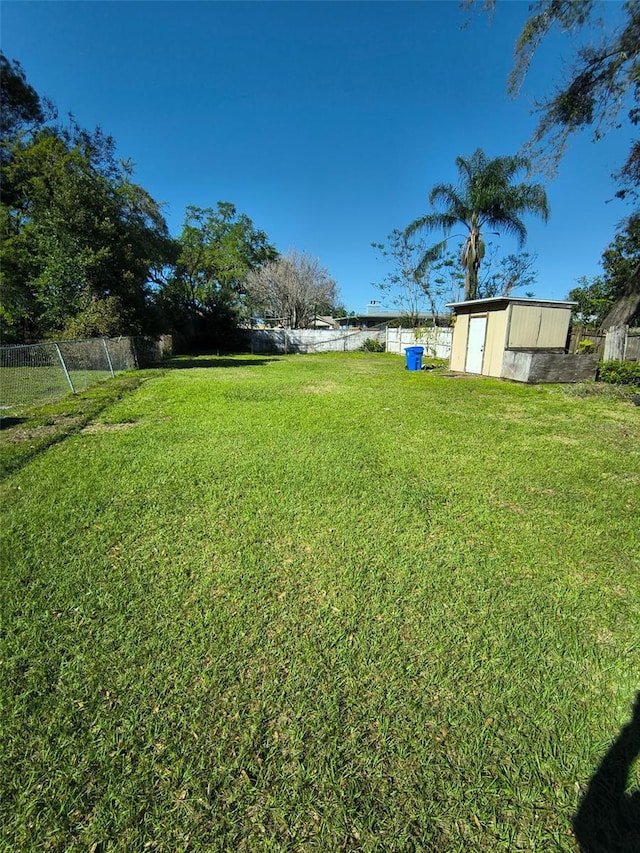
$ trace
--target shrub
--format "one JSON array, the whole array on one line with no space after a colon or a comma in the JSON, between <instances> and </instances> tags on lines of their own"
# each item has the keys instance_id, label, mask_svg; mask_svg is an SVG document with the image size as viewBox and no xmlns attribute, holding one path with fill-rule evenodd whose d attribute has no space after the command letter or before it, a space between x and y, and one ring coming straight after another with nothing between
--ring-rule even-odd
<instances>
[{"instance_id":1,"label":"shrub","mask_svg":"<svg viewBox=\"0 0 640 853\"><path fill-rule=\"evenodd\" d=\"M640 386L640 363L635 362L610 361L601 364L598 373L599 380L610 384Z\"/></svg>"},{"instance_id":2,"label":"shrub","mask_svg":"<svg viewBox=\"0 0 640 853\"><path fill-rule=\"evenodd\" d=\"M577 347L577 354L588 354L592 353L594 348L594 342L588 339L583 339L578 342Z\"/></svg>"},{"instance_id":3,"label":"shrub","mask_svg":"<svg viewBox=\"0 0 640 853\"><path fill-rule=\"evenodd\" d=\"M359 351L366 352L385 352L386 347L385 343L373 338L367 338L362 344L359 348Z\"/></svg>"}]
</instances>

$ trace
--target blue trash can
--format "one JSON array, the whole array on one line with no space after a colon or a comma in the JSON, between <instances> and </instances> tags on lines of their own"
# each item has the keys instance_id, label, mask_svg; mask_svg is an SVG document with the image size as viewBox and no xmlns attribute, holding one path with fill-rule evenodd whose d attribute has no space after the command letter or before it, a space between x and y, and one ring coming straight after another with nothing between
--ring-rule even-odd
<instances>
[{"instance_id":1,"label":"blue trash can","mask_svg":"<svg viewBox=\"0 0 640 853\"><path fill-rule=\"evenodd\" d=\"M406 360L406 369L412 371L417 371L421 370L422 364L422 356L424 351L424 347L411 347L405 348Z\"/></svg>"}]
</instances>

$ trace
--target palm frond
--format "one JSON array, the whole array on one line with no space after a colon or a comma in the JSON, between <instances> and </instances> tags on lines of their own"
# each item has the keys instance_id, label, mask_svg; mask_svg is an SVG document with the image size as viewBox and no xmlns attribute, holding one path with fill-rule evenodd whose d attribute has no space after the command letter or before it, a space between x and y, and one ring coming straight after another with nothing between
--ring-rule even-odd
<instances>
[{"instance_id":1,"label":"palm frond","mask_svg":"<svg viewBox=\"0 0 640 853\"><path fill-rule=\"evenodd\" d=\"M427 214L418 218L408 225L404 232L405 237L409 238L419 231L424 231L443 230L446 234L460 221L454 216L449 213L439 213L435 213Z\"/></svg>"},{"instance_id":2,"label":"palm frond","mask_svg":"<svg viewBox=\"0 0 640 853\"><path fill-rule=\"evenodd\" d=\"M464 202L457 188L450 184L436 184L429 193L429 202L433 207L438 203L448 206L452 208L461 206Z\"/></svg>"},{"instance_id":3,"label":"palm frond","mask_svg":"<svg viewBox=\"0 0 640 853\"><path fill-rule=\"evenodd\" d=\"M444 252L446 247L446 239L436 244L425 251L416 268L416 273L419 277L425 275L428 270L429 266L440 258Z\"/></svg>"},{"instance_id":4,"label":"palm frond","mask_svg":"<svg viewBox=\"0 0 640 853\"><path fill-rule=\"evenodd\" d=\"M539 184L523 184L518 185L515 189L520 200L520 208L523 212L532 213L540 217L545 222L549 220L550 212L546 192L543 186Z\"/></svg>"},{"instance_id":5,"label":"palm frond","mask_svg":"<svg viewBox=\"0 0 640 853\"><path fill-rule=\"evenodd\" d=\"M500 232L512 235L517 239L519 247L523 246L526 240L527 232L524 223L517 214L508 212L504 209L498 209L487 214L485 222L488 227Z\"/></svg>"}]
</instances>

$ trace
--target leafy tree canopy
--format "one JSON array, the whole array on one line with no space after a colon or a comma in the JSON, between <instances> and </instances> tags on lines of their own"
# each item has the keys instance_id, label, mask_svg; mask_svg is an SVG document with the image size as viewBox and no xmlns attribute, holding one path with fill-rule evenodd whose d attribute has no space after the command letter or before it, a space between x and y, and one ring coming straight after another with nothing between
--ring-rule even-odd
<instances>
[{"instance_id":1,"label":"leafy tree canopy","mask_svg":"<svg viewBox=\"0 0 640 853\"><path fill-rule=\"evenodd\" d=\"M278 256L277 250L269 241L265 232L256 228L247 214L239 214L232 203L219 201L215 208L188 207L181 233L178 239L178 255L174 273L159 294L159 303L170 320L174 331L189 345L228 347L232 345L233 331L245 311L244 285L247 275Z\"/></svg>"},{"instance_id":2,"label":"leafy tree canopy","mask_svg":"<svg viewBox=\"0 0 640 853\"><path fill-rule=\"evenodd\" d=\"M640 121L640 0L628 0L621 4L610 4L605 7L609 20L599 17L603 6L593 0L538 0L530 6L531 12L516 43L514 64L509 81L509 90L513 96L518 94L537 50L548 34L554 30L582 38L560 86L536 107L540 115L539 123L528 146L539 165L544 166L553 174L564 152L570 135L585 128L592 128L595 141L611 129L637 125ZM610 276L605 268L605 277L575 289L573 293L589 316L606 328L632 320L640 303L640 279L637 273ZM617 196L632 202L635 211L626 223L627 232L619 234L619 241L627 246L630 234L637 226L640 177L640 142L634 133L628 156L614 177L618 183ZM615 291L618 295L604 316L602 311ZM485 0L484 7L494 11L496 0ZM474 0L467 0L466 6L473 5Z\"/></svg>"},{"instance_id":3,"label":"leafy tree canopy","mask_svg":"<svg viewBox=\"0 0 640 853\"><path fill-rule=\"evenodd\" d=\"M21 138L30 131L42 126L47 119L56 115L51 103L42 100L36 91L28 82L19 61L10 61L0 50L0 101L2 113L2 121L0 125L0 140L3 165L9 158L9 149L16 138Z\"/></svg>"},{"instance_id":4,"label":"leafy tree canopy","mask_svg":"<svg viewBox=\"0 0 640 853\"><path fill-rule=\"evenodd\" d=\"M40 97L28 82L20 65L1 56L2 118L2 195L0 201L1 269L0 326L3 342L27 342L55 337L150 333L172 329L181 333L184 343L208 345L226 343L244 310L243 284L249 272L278 257L266 234L228 202L219 202L215 208L188 207L181 234L176 241L169 235L160 205L134 180L132 163L117 158L114 140L99 129L87 131L70 118L65 124L57 123L54 107Z\"/></svg>"},{"instance_id":5,"label":"leafy tree canopy","mask_svg":"<svg viewBox=\"0 0 640 853\"><path fill-rule=\"evenodd\" d=\"M218 202L215 210L211 208L188 207L182 231L178 241L180 249L177 264L176 275L187 283L194 306L203 309L215 301L222 291L240 292L242 283L249 271L277 257L277 251L269 242L265 232L255 228L250 218L245 214L238 214L234 205L228 202Z\"/></svg>"},{"instance_id":6,"label":"leafy tree canopy","mask_svg":"<svg viewBox=\"0 0 640 853\"><path fill-rule=\"evenodd\" d=\"M2 58L2 197L0 207L2 290L0 296L0 330L5 341L27 341L68 334L79 327L92 334L92 318L101 318L93 332L98 334L106 315L119 333L155 331L150 285L155 270L172 261L174 249L161 210L146 190L133 182L131 165L116 158L114 141L99 130L91 132L79 128L72 118L65 126L51 123L55 113L46 107L27 81L19 64Z\"/></svg>"}]
</instances>

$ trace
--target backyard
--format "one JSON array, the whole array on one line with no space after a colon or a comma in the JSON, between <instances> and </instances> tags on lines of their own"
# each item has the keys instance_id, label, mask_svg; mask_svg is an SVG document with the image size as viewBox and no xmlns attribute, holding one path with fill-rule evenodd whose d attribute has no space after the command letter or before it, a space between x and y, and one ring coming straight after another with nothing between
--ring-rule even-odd
<instances>
[{"instance_id":1,"label":"backyard","mask_svg":"<svg viewBox=\"0 0 640 853\"><path fill-rule=\"evenodd\" d=\"M111 380L89 395L39 411L37 418L2 431L9 462L2 486L2 647L0 677L0 849L26 851L576 851L576 813L600 762L629 719L640 683L640 410L621 395L565 386L528 386L438 372L407 372L398 355L357 353L298 356L174 359L167 368ZM606 836L609 814L596 814L596 830ZM629 776L629 789L640 786L637 761Z\"/></svg>"}]
</instances>

